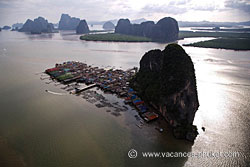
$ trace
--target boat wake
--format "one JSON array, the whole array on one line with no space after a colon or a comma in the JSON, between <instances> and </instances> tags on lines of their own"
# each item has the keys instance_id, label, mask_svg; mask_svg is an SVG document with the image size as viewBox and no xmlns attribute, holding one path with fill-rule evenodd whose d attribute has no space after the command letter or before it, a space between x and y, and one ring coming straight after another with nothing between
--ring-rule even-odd
<instances>
[{"instance_id":1,"label":"boat wake","mask_svg":"<svg viewBox=\"0 0 250 167\"><path fill-rule=\"evenodd\" d=\"M228 83L214 82L207 81L201 80L198 81L203 82L214 84L223 85L235 86L239 86L250 87L250 84L238 83Z\"/></svg>"},{"instance_id":2,"label":"boat wake","mask_svg":"<svg viewBox=\"0 0 250 167\"><path fill-rule=\"evenodd\" d=\"M0 50L0 56L6 56L7 54L7 49L5 48L1 49Z\"/></svg>"},{"instance_id":3,"label":"boat wake","mask_svg":"<svg viewBox=\"0 0 250 167\"><path fill-rule=\"evenodd\" d=\"M56 95L62 95L60 96L65 95L67 94L65 93L59 93L48 90L45 90L45 92Z\"/></svg>"},{"instance_id":4,"label":"boat wake","mask_svg":"<svg viewBox=\"0 0 250 167\"><path fill-rule=\"evenodd\" d=\"M203 61L211 63L226 64L235 65L240 64L238 65L243 64L250 64L250 61L245 61L247 60L241 61L243 60L229 60L217 59L209 58L207 59L203 59Z\"/></svg>"}]
</instances>

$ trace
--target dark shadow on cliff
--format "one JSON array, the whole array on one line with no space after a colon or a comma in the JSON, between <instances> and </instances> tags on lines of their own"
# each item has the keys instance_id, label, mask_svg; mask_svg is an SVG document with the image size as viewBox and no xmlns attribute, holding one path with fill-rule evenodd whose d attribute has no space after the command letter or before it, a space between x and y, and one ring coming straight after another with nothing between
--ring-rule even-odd
<instances>
[{"instance_id":1,"label":"dark shadow on cliff","mask_svg":"<svg viewBox=\"0 0 250 167\"><path fill-rule=\"evenodd\" d=\"M196 82L195 70L191 58L180 45L176 44L169 44L163 51L159 50L152 50L148 52L144 55L140 61L140 67L139 71L130 81L130 85L137 93L140 97L150 105L164 117L167 122L174 128L174 134L176 138L182 139L186 139L193 142L198 133L196 126L193 125L193 122L195 114L198 109L199 105Z\"/></svg>"}]
</instances>

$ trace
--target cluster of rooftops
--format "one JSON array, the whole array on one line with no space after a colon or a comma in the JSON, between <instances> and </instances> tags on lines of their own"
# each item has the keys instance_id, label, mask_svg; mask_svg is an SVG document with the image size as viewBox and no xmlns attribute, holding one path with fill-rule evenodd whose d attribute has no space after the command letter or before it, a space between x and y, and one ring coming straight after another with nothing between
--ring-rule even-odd
<instances>
[{"instance_id":1,"label":"cluster of rooftops","mask_svg":"<svg viewBox=\"0 0 250 167\"><path fill-rule=\"evenodd\" d=\"M129 80L135 75L137 71L136 67L129 69L125 71L120 69L108 69L93 67L84 63L80 62L73 61L69 61L61 64L56 64L54 68L48 69L44 71L52 78L64 84L68 84L73 82L80 83L85 83L86 85L90 85L89 88L96 86L103 90L105 92L110 92L115 94L119 97L124 98L124 103L133 105L138 111L140 115L144 120L149 121L153 120L158 118L158 115L138 96L136 91L129 87ZM75 95L86 89L81 89L77 88L74 91Z\"/></svg>"}]
</instances>

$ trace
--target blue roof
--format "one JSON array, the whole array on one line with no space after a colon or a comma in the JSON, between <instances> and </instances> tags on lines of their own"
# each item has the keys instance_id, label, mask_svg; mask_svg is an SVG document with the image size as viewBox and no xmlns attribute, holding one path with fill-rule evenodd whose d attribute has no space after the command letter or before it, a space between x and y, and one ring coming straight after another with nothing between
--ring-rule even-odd
<instances>
[{"instance_id":1,"label":"blue roof","mask_svg":"<svg viewBox=\"0 0 250 167\"><path fill-rule=\"evenodd\" d=\"M136 95L132 95L131 98L132 99L136 99L137 96Z\"/></svg>"},{"instance_id":2,"label":"blue roof","mask_svg":"<svg viewBox=\"0 0 250 167\"><path fill-rule=\"evenodd\" d=\"M64 69L65 72L69 72L71 70L67 68Z\"/></svg>"},{"instance_id":3,"label":"blue roof","mask_svg":"<svg viewBox=\"0 0 250 167\"><path fill-rule=\"evenodd\" d=\"M139 99L135 100L134 99L133 103L141 102L141 100Z\"/></svg>"},{"instance_id":4,"label":"blue roof","mask_svg":"<svg viewBox=\"0 0 250 167\"><path fill-rule=\"evenodd\" d=\"M134 91L131 87L128 91L129 92L133 92Z\"/></svg>"}]
</instances>

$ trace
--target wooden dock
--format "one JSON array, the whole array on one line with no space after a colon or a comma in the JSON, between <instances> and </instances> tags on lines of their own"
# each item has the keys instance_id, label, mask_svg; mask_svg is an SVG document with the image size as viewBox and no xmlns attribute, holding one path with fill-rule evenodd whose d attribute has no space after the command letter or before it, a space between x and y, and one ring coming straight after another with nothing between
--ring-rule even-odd
<instances>
[{"instance_id":1,"label":"wooden dock","mask_svg":"<svg viewBox=\"0 0 250 167\"><path fill-rule=\"evenodd\" d=\"M90 89L97 86L97 84L92 84L83 88L80 88L79 90L79 88L75 90L75 92L73 93L77 94L89 89Z\"/></svg>"}]
</instances>

